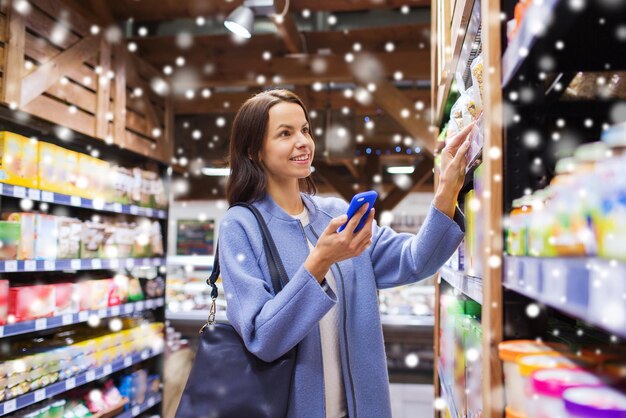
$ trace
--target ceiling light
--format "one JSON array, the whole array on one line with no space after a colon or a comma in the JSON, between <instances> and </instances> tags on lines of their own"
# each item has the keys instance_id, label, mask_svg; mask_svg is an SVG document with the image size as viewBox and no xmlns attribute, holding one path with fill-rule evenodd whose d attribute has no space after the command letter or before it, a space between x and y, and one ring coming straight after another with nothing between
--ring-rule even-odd
<instances>
[{"instance_id":1,"label":"ceiling light","mask_svg":"<svg viewBox=\"0 0 626 418\"><path fill-rule=\"evenodd\" d=\"M390 174L411 174L414 172L415 168L412 166L390 166L392 167L387 167L387 172Z\"/></svg>"},{"instance_id":2,"label":"ceiling light","mask_svg":"<svg viewBox=\"0 0 626 418\"><path fill-rule=\"evenodd\" d=\"M267 16L267 15L275 13L273 2L273 0L245 0L242 5L238 7L230 13L224 22L225 27L236 35L243 38L249 38L252 36L252 32L254 21L254 14ZM285 10L288 6L289 2L287 0ZM284 13L280 15L284 17Z\"/></svg>"},{"instance_id":3,"label":"ceiling light","mask_svg":"<svg viewBox=\"0 0 626 418\"><path fill-rule=\"evenodd\" d=\"M204 167L202 170L202 174L206 175L207 176L229 176L230 174L230 168L218 168Z\"/></svg>"}]
</instances>

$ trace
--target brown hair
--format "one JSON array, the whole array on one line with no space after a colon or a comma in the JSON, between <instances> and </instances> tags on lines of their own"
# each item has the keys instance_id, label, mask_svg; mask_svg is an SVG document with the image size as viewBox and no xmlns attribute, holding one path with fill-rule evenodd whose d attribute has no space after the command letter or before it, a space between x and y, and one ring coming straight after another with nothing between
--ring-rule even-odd
<instances>
[{"instance_id":1,"label":"brown hair","mask_svg":"<svg viewBox=\"0 0 626 418\"><path fill-rule=\"evenodd\" d=\"M310 127L310 120L306 107L296 94L288 90L281 89L264 91L250 98L240 107L233 121L230 139L228 160L231 173L226 184L226 196L230 205L239 202L245 202L249 203L260 198L265 194L267 186L267 176L262 165L258 159L258 155L262 148L269 118L269 110L275 105L282 102L288 102L298 104L303 110ZM310 175L300 181L300 189L310 194L315 194L317 189Z\"/></svg>"}]
</instances>

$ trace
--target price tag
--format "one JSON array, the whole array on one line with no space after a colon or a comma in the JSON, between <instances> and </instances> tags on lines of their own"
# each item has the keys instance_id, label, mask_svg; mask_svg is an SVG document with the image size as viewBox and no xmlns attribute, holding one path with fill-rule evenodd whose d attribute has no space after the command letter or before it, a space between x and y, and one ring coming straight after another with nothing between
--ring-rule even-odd
<instances>
[{"instance_id":1,"label":"price tag","mask_svg":"<svg viewBox=\"0 0 626 418\"><path fill-rule=\"evenodd\" d=\"M144 258L142 261L142 265L145 266L150 266L151 262L152 261L148 258Z\"/></svg>"},{"instance_id":2,"label":"price tag","mask_svg":"<svg viewBox=\"0 0 626 418\"><path fill-rule=\"evenodd\" d=\"M94 259L92 260L91 261L91 265L92 269L102 269L102 260L100 259Z\"/></svg>"},{"instance_id":3,"label":"price tag","mask_svg":"<svg viewBox=\"0 0 626 418\"><path fill-rule=\"evenodd\" d=\"M29 189L28 191L28 195L29 199L39 201L40 199L40 191L36 189Z\"/></svg>"},{"instance_id":4,"label":"price tag","mask_svg":"<svg viewBox=\"0 0 626 418\"><path fill-rule=\"evenodd\" d=\"M4 403L4 414L7 414L12 412L16 410L16 399L12 399Z\"/></svg>"},{"instance_id":5,"label":"price tag","mask_svg":"<svg viewBox=\"0 0 626 418\"><path fill-rule=\"evenodd\" d=\"M135 205L131 205L130 208L130 213L134 215L137 215L139 211L139 208Z\"/></svg>"},{"instance_id":6,"label":"price tag","mask_svg":"<svg viewBox=\"0 0 626 418\"><path fill-rule=\"evenodd\" d=\"M0 194L4 193L3 192L3 185L4 184L0 183Z\"/></svg>"},{"instance_id":7,"label":"price tag","mask_svg":"<svg viewBox=\"0 0 626 418\"><path fill-rule=\"evenodd\" d=\"M154 216L154 210L151 208L147 208L146 211L148 217L150 217Z\"/></svg>"},{"instance_id":8,"label":"price tag","mask_svg":"<svg viewBox=\"0 0 626 418\"><path fill-rule=\"evenodd\" d=\"M78 316L79 320L79 322L84 322L88 320L89 316L89 312L87 311L81 311Z\"/></svg>"},{"instance_id":9,"label":"price tag","mask_svg":"<svg viewBox=\"0 0 626 418\"><path fill-rule=\"evenodd\" d=\"M66 380L65 385L66 390L70 390L76 387L76 381L74 377L73 377Z\"/></svg>"},{"instance_id":10,"label":"price tag","mask_svg":"<svg viewBox=\"0 0 626 418\"><path fill-rule=\"evenodd\" d=\"M118 306L114 306L110 308L110 315L113 316L118 316L120 313L120 307Z\"/></svg>"},{"instance_id":11,"label":"price tag","mask_svg":"<svg viewBox=\"0 0 626 418\"><path fill-rule=\"evenodd\" d=\"M62 316L62 325L68 325L73 323L73 315L71 314L66 314Z\"/></svg>"},{"instance_id":12,"label":"price tag","mask_svg":"<svg viewBox=\"0 0 626 418\"><path fill-rule=\"evenodd\" d=\"M142 360L145 360L149 358L150 356L148 351L146 350L145 350L141 352L141 356Z\"/></svg>"},{"instance_id":13,"label":"price tag","mask_svg":"<svg viewBox=\"0 0 626 418\"><path fill-rule=\"evenodd\" d=\"M51 192L46 191L42 191L41 194L41 200L45 202L53 202L54 200L54 194Z\"/></svg>"},{"instance_id":14,"label":"price tag","mask_svg":"<svg viewBox=\"0 0 626 418\"><path fill-rule=\"evenodd\" d=\"M134 305L133 303L129 303L125 305L125 313L130 313L134 312Z\"/></svg>"},{"instance_id":15,"label":"price tag","mask_svg":"<svg viewBox=\"0 0 626 418\"><path fill-rule=\"evenodd\" d=\"M119 268L119 260L117 259L113 259L109 260L110 269L115 269Z\"/></svg>"},{"instance_id":16,"label":"price tag","mask_svg":"<svg viewBox=\"0 0 626 418\"><path fill-rule=\"evenodd\" d=\"M138 416L141 412L141 410L139 406L134 406L131 411L133 416Z\"/></svg>"},{"instance_id":17,"label":"price tag","mask_svg":"<svg viewBox=\"0 0 626 418\"><path fill-rule=\"evenodd\" d=\"M132 357L125 357L124 362L124 366L127 367L131 366L133 363Z\"/></svg>"},{"instance_id":18,"label":"price tag","mask_svg":"<svg viewBox=\"0 0 626 418\"><path fill-rule=\"evenodd\" d=\"M47 319L45 318L40 318L35 321L35 329L38 330L42 330L47 328Z\"/></svg>"},{"instance_id":19,"label":"price tag","mask_svg":"<svg viewBox=\"0 0 626 418\"><path fill-rule=\"evenodd\" d=\"M125 261L125 265L127 268L131 268L134 267L135 263L135 260L133 259L126 259Z\"/></svg>"},{"instance_id":20,"label":"price tag","mask_svg":"<svg viewBox=\"0 0 626 418\"><path fill-rule=\"evenodd\" d=\"M96 374L94 370L91 370L86 373L86 380L87 382L91 382L91 381L95 380L96 376Z\"/></svg>"},{"instance_id":21,"label":"price tag","mask_svg":"<svg viewBox=\"0 0 626 418\"><path fill-rule=\"evenodd\" d=\"M56 269L56 265L54 260L45 260L44 263L44 270L49 271L54 270Z\"/></svg>"},{"instance_id":22,"label":"price tag","mask_svg":"<svg viewBox=\"0 0 626 418\"><path fill-rule=\"evenodd\" d=\"M24 270L27 271L35 271L37 267L36 262L36 260L26 260L24 264Z\"/></svg>"},{"instance_id":23,"label":"price tag","mask_svg":"<svg viewBox=\"0 0 626 418\"><path fill-rule=\"evenodd\" d=\"M17 271L18 263L16 260L7 260L9 261L5 261L5 271L8 272L13 272Z\"/></svg>"},{"instance_id":24,"label":"price tag","mask_svg":"<svg viewBox=\"0 0 626 418\"><path fill-rule=\"evenodd\" d=\"M119 203L113 203L113 211L115 212L122 213L122 205Z\"/></svg>"},{"instance_id":25,"label":"price tag","mask_svg":"<svg viewBox=\"0 0 626 418\"><path fill-rule=\"evenodd\" d=\"M73 206L82 206L82 200L80 197L76 196L71 196L70 199L70 204Z\"/></svg>"},{"instance_id":26,"label":"price tag","mask_svg":"<svg viewBox=\"0 0 626 418\"><path fill-rule=\"evenodd\" d=\"M153 266L160 266L162 263L162 259L158 258L154 258L153 261Z\"/></svg>"},{"instance_id":27,"label":"price tag","mask_svg":"<svg viewBox=\"0 0 626 418\"><path fill-rule=\"evenodd\" d=\"M1 339L4 335L4 326L0 326L0 337Z\"/></svg>"},{"instance_id":28,"label":"price tag","mask_svg":"<svg viewBox=\"0 0 626 418\"><path fill-rule=\"evenodd\" d=\"M108 313L106 308L103 308L98 311L98 316L101 318L107 317L107 313Z\"/></svg>"},{"instance_id":29,"label":"price tag","mask_svg":"<svg viewBox=\"0 0 626 418\"><path fill-rule=\"evenodd\" d=\"M149 300L151 299L145 301L145 305L146 309L152 309L153 307L153 302L154 304L153 300Z\"/></svg>"},{"instance_id":30,"label":"price tag","mask_svg":"<svg viewBox=\"0 0 626 418\"><path fill-rule=\"evenodd\" d=\"M81 268L81 260L79 259L72 259L71 262L71 269L76 270L80 270Z\"/></svg>"},{"instance_id":31,"label":"price tag","mask_svg":"<svg viewBox=\"0 0 626 418\"><path fill-rule=\"evenodd\" d=\"M35 390L34 396L35 402L39 402L45 399L46 397L46 393L45 389L41 389L36 391Z\"/></svg>"},{"instance_id":32,"label":"price tag","mask_svg":"<svg viewBox=\"0 0 626 418\"><path fill-rule=\"evenodd\" d=\"M142 301L138 301L137 303L136 301L136 305L135 309L138 311L140 311L144 310L144 302Z\"/></svg>"},{"instance_id":33,"label":"price tag","mask_svg":"<svg viewBox=\"0 0 626 418\"><path fill-rule=\"evenodd\" d=\"M18 186L14 186L13 193L14 197L19 198L25 198L26 196L26 189L23 187Z\"/></svg>"},{"instance_id":34,"label":"price tag","mask_svg":"<svg viewBox=\"0 0 626 418\"><path fill-rule=\"evenodd\" d=\"M148 400L148 406L151 407L155 405L156 401L157 400L153 397L150 397Z\"/></svg>"},{"instance_id":35,"label":"price tag","mask_svg":"<svg viewBox=\"0 0 626 418\"><path fill-rule=\"evenodd\" d=\"M103 371L104 374L107 375L111 374L113 372L111 363L104 366Z\"/></svg>"}]
</instances>

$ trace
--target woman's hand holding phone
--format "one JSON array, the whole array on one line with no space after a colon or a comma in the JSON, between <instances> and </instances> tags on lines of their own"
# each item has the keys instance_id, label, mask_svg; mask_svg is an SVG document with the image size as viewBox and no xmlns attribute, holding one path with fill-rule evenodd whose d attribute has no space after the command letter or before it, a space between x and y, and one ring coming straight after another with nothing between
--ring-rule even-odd
<instances>
[{"instance_id":1,"label":"woman's hand holding phone","mask_svg":"<svg viewBox=\"0 0 626 418\"><path fill-rule=\"evenodd\" d=\"M305 263L305 268L320 282L323 280L331 265L337 262L360 255L371 244L372 232L372 226L374 218L375 210L372 208L367 216L368 203L364 203L349 221L347 215L342 215L331 220L331 221L319 238L317 244L311 252ZM366 214L366 220L362 229L355 233L355 231L361 219ZM340 232L338 232L339 227L347 222L346 227Z\"/></svg>"}]
</instances>

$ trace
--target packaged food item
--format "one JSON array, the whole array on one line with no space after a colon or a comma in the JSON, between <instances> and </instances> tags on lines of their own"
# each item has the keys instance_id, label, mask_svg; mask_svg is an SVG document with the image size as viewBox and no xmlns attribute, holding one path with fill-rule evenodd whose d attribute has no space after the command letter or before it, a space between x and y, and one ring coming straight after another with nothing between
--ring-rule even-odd
<instances>
[{"instance_id":1,"label":"packaged food item","mask_svg":"<svg viewBox=\"0 0 626 418\"><path fill-rule=\"evenodd\" d=\"M35 285L29 286L14 287L9 289L9 318L15 322L19 322L53 316L55 308L55 299L54 286L50 285Z\"/></svg>"},{"instance_id":2,"label":"packaged food item","mask_svg":"<svg viewBox=\"0 0 626 418\"><path fill-rule=\"evenodd\" d=\"M473 86L477 86L479 92L479 96L481 100L481 105L484 100L483 74L483 56L481 52L473 61L470 67L472 83Z\"/></svg>"},{"instance_id":3,"label":"packaged food item","mask_svg":"<svg viewBox=\"0 0 626 418\"><path fill-rule=\"evenodd\" d=\"M63 171L64 175L62 177L63 182L61 185L61 193L72 195L79 195L80 190L79 185L80 178L79 167L79 153L59 147L58 149L59 153L59 163L63 165Z\"/></svg>"},{"instance_id":4,"label":"packaged food item","mask_svg":"<svg viewBox=\"0 0 626 418\"><path fill-rule=\"evenodd\" d=\"M78 297L74 297L74 287L73 283L59 283L51 285L54 287L55 299L55 306L54 315L60 315L77 312L79 309Z\"/></svg>"},{"instance_id":5,"label":"packaged food item","mask_svg":"<svg viewBox=\"0 0 626 418\"><path fill-rule=\"evenodd\" d=\"M113 279L100 279L98 280L89 280L78 282L77 284L79 295L79 306L80 310L95 310L108 307L109 305L109 297L113 283Z\"/></svg>"},{"instance_id":6,"label":"packaged food item","mask_svg":"<svg viewBox=\"0 0 626 418\"><path fill-rule=\"evenodd\" d=\"M535 354L553 353L554 349L548 345L531 340L511 340L502 342L498 346L500 359L503 361L503 368L506 402L514 411L520 412L524 411L524 382L517 363L519 357Z\"/></svg>"},{"instance_id":7,"label":"packaged food item","mask_svg":"<svg viewBox=\"0 0 626 418\"><path fill-rule=\"evenodd\" d=\"M9 292L9 280L0 280L0 325L3 325L7 323L8 310ZM2 373L0 370L0 382L2 379ZM0 387L0 392L2 390Z\"/></svg>"},{"instance_id":8,"label":"packaged food item","mask_svg":"<svg viewBox=\"0 0 626 418\"><path fill-rule=\"evenodd\" d=\"M528 229L528 255L535 257L554 257L557 253L555 248L554 231L554 227L556 214L553 205L550 204L555 194L555 188L550 186L534 192L532 202L532 212Z\"/></svg>"},{"instance_id":9,"label":"packaged food item","mask_svg":"<svg viewBox=\"0 0 626 418\"><path fill-rule=\"evenodd\" d=\"M162 277L157 277L153 279L146 279L143 281L144 285L143 287L144 293L146 298L154 298L163 297L165 290L165 283Z\"/></svg>"},{"instance_id":10,"label":"packaged food item","mask_svg":"<svg viewBox=\"0 0 626 418\"><path fill-rule=\"evenodd\" d=\"M133 301L143 300L144 296L142 291L140 282L138 278L133 277L129 279L128 298L128 300L132 302Z\"/></svg>"},{"instance_id":11,"label":"packaged food item","mask_svg":"<svg viewBox=\"0 0 626 418\"><path fill-rule=\"evenodd\" d=\"M143 171L139 168L136 167L132 169L132 178L131 199L131 203L137 204L141 204L142 181L143 181L142 172Z\"/></svg>"},{"instance_id":12,"label":"packaged food item","mask_svg":"<svg viewBox=\"0 0 626 418\"><path fill-rule=\"evenodd\" d=\"M106 227L102 222L86 221L82 223L81 242L81 258L98 258L103 256L104 254L105 231Z\"/></svg>"},{"instance_id":13,"label":"packaged food item","mask_svg":"<svg viewBox=\"0 0 626 418\"><path fill-rule=\"evenodd\" d=\"M20 241L20 223L11 221L0 221L0 260L16 260L18 256Z\"/></svg>"},{"instance_id":14,"label":"packaged food item","mask_svg":"<svg viewBox=\"0 0 626 418\"><path fill-rule=\"evenodd\" d=\"M63 259L80 258L82 223L81 221L75 218L63 217L57 217L57 228L58 232L57 241L57 259Z\"/></svg>"},{"instance_id":15,"label":"packaged food item","mask_svg":"<svg viewBox=\"0 0 626 418\"><path fill-rule=\"evenodd\" d=\"M63 175L61 166L57 158L60 151L56 145L44 142L39 142L38 153L39 151L38 164L38 184L40 189L53 192L60 192L62 188L61 183Z\"/></svg>"},{"instance_id":16,"label":"packaged food item","mask_svg":"<svg viewBox=\"0 0 626 418\"><path fill-rule=\"evenodd\" d=\"M53 260L57 258L57 240L58 236L57 217L52 215L42 214L36 214L35 241L35 259Z\"/></svg>"},{"instance_id":17,"label":"packaged food item","mask_svg":"<svg viewBox=\"0 0 626 418\"><path fill-rule=\"evenodd\" d=\"M8 221L20 223L20 236L19 247L17 257L20 260L31 259L35 259L35 229L36 221L35 214L23 212L25 213L13 213L8 216Z\"/></svg>"},{"instance_id":18,"label":"packaged food item","mask_svg":"<svg viewBox=\"0 0 626 418\"><path fill-rule=\"evenodd\" d=\"M529 198L527 196L513 200L513 208L508 218L508 226L506 230L506 234L507 254L515 256L524 256L528 254L528 224L532 209Z\"/></svg>"},{"instance_id":19,"label":"packaged food item","mask_svg":"<svg viewBox=\"0 0 626 418\"><path fill-rule=\"evenodd\" d=\"M2 131L0 134L0 182L20 186L34 188L38 188L38 141L7 131Z\"/></svg>"},{"instance_id":20,"label":"packaged food item","mask_svg":"<svg viewBox=\"0 0 626 418\"><path fill-rule=\"evenodd\" d=\"M626 395L614 389L606 387L600 387L596 388L577 388L567 389L563 394L563 399L565 404L565 408L570 417L575 418L622 418L626 416Z\"/></svg>"}]
</instances>

